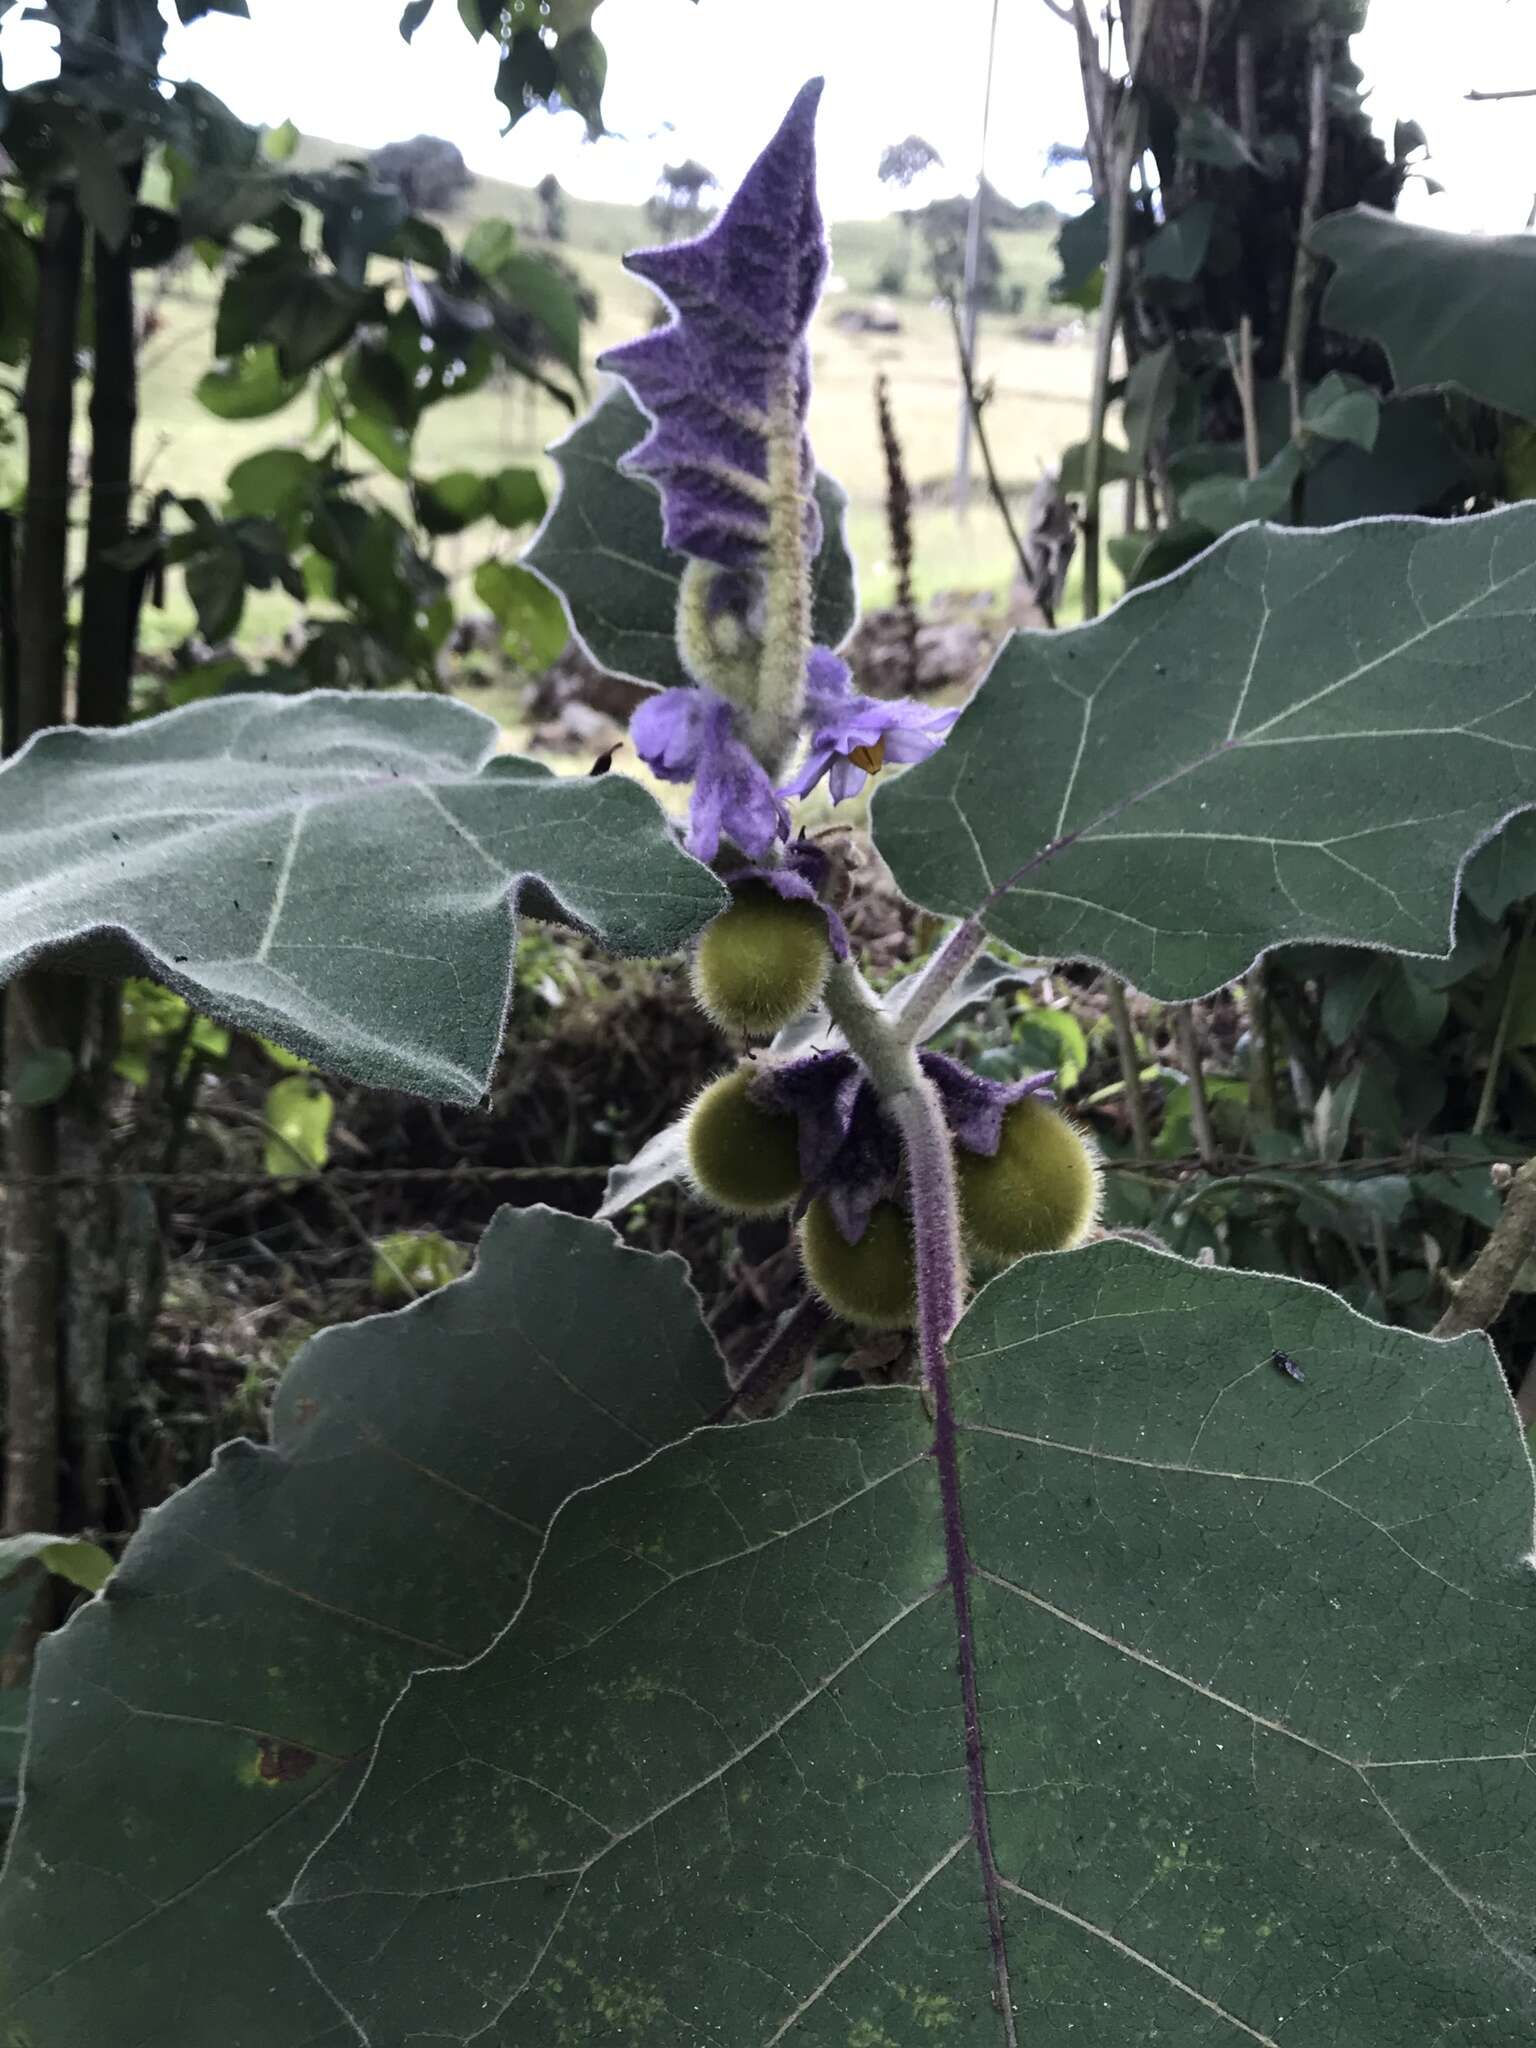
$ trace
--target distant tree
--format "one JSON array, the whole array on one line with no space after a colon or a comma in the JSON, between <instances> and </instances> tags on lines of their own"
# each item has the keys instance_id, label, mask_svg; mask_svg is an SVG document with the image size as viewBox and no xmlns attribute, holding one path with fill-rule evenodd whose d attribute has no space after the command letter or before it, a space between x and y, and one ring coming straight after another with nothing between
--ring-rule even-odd
<instances>
[{"instance_id":1,"label":"distant tree","mask_svg":"<svg viewBox=\"0 0 1536 2048\"><path fill-rule=\"evenodd\" d=\"M371 166L379 179L396 187L414 212L448 212L475 181L456 145L443 138L420 134L411 140L392 143L374 153Z\"/></svg>"},{"instance_id":2,"label":"distant tree","mask_svg":"<svg viewBox=\"0 0 1536 2048\"><path fill-rule=\"evenodd\" d=\"M557 243L565 241L567 230L567 218L565 194L553 172L546 174L534 189L542 211L542 232L546 240Z\"/></svg>"},{"instance_id":3,"label":"distant tree","mask_svg":"<svg viewBox=\"0 0 1536 2048\"><path fill-rule=\"evenodd\" d=\"M678 235L698 232L709 209L704 194L719 184L714 174L696 160L688 159L681 164L664 166L659 179L657 191L647 206L647 214L666 241Z\"/></svg>"},{"instance_id":4,"label":"distant tree","mask_svg":"<svg viewBox=\"0 0 1536 2048\"><path fill-rule=\"evenodd\" d=\"M878 175L882 183L905 192L927 170L941 165L943 160L935 148L922 137L914 133L884 149L879 160ZM891 288L898 293L905 290L912 255L912 237L915 215L910 209L901 213L905 245L899 274L893 266L888 266L886 275L895 281Z\"/></svg>"},{"instance_id":5,"label":"distant tree","mask_svg":"<svg viewBox=\"0 0 1536 2048\"><path fill-rule=\"evenodd\" d=\"M906 191L925 170L942 165L942 158L935 148L919 135L911 134L901 141L887 146L881 153L878 172L881 182Z\"/></svg>"}]
</instances>

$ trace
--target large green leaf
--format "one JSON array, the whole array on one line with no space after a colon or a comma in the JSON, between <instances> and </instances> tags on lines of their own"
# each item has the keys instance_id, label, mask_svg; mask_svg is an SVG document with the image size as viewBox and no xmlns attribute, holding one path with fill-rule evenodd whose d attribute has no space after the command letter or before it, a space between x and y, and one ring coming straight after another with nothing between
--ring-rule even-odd
<instances>
[{"instance_id":1,"label":"large green leaf","mask_svg":"<svg viewBox=\"0 0 1536 2048\"><path fill-rule=\"evenodd\" d=\"M62 729L41 735L0 772L0 980L39 958L152 974L210 1016L274 1039L325 1067L371 1083L472 1103L482 1094L502 1038L518 906L576 924L617 953L664 954L680 945L718 911L725 894L709 872L679 850L655 801L623 776L558 779L539 763L494 754L499 729L485 716L446 698L315 693L293 698L246 696L206 701L109 734Z\"/></svg>"},{"instance_id":2,"label":"large green leaf","mask_svg":"<svg viewBox=\"0 0 1536 2048\"><path fill-rule=\"evenodd\" d=\"M663 687L689 683L675 647L677 592L686 558L662 545L661 499L651 482L622 472L618 462L646 433L649 421L625 386L618 385L551 451L562 477L557 498L522 559L564 597L574 629L599 664L610 671ZM854 572L843 529L846 494L823 473L815 484L825 535L813 572L813 632L819 643L835 647L848 635L856 615Z\"/></svg>"},{"instance_id":3,"label":"large green leaf","mask_svg":"<svg viewBox=\"0 0 1536 2048\"><path fill-rule=\"evenodd\" d=\"M1336 267L1323 301L1322 316L1327 325L1378 341L1386 351L1399 391L1453 385L1505 411L1536 419L1536 363L1528 342L1536 319L1536 238L1531 235L1475 236L1424 227L1364 205L1324 218L1311 232L1312 247Z\"/></svg>"},{"instance_id":4,"label":"large green leaf","mask_svg":"<svg viewBox=\"0 0 1536 2048\"><path fill-rule=\"evenodd\" d=\"M1439 956L1449 952L1455 879L1468 853L1505 818L1536 801L1536 688L1528 655L1536 617L1536 505L1458 521L1383 520L1322 532L1247 527L1163 582L1132 594L1104 619L1074 631L1015 635L939 753L875 795L875 833L900 885L919 904L964 916L984 904L987 927L1029 956L1100 960L1160 998L1189 999L1241 973L1265 947L1316 939Z\"/></svg>"},{"instance_id":5,"label":"large green leaf","mask_svg":"<svg viewBox=\"0 0 1536 2048\"><path fill-rule=\"evenodd\" d=\"M386 1725L369 1781L282 1911L283 1924L373 2048L472 2038L490 2048L690 2041L702 2048L929 2048L1263 2044L1272 2048L1391 2048L1452 2039L1516 2048L1536 2024L1530 1845L1536 1802L1527 1751L1536 1668L1531 1469L1494 1358L1481 1337L1448 1344L1370 1325L1324 1292L1289 1280L1212 1271L1110 1240L1085 1252L1023 1261L982 1293L952 1342L959 1437L946 1456L913 1390L811 1398L783 1421L699 1436L562 1510L520 1618L475 1667L417 1678ZM942 1473L955 1479L971 1625L962 1635L946 1567ZM957 1666L974 1669L978 1742L970 1755ZM1277 1346L1306 1374L1294 1381L1270 1363ZM996 1869L978 1849L981 1808Z\"/></svg>"},{"instance_id":6,"label":"large green leaf","mask_svg":"<svg viewBox=\"0 0 1536 2048\"><path fill-rule=\"evenodd\" d=\"M625 1250L606 1227L546 1210L502 1211L488 1230L473 1274L407 1310L322 1334L283 1378L269 1448L227 1445L210 1472L149 1517L102 1596L44 1644L38 1660L20 1819L0 1893L0 2041L39 2048L335 2048L353 2037L266 1916L354 1789L384 1712L414 1668L472 1657L517 1606L545 1524L568 1492L624 1468L706 1418L721 1396L724 1375L679 1261Z\"/></svg>"}]
</instances>

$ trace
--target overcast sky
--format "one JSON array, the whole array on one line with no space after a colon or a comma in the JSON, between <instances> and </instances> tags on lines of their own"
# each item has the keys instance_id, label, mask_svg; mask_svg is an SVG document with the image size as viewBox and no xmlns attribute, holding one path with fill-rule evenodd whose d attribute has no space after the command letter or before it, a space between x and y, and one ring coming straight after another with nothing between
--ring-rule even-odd
<instances>
[{"instance_id":1,"label":"overcast sky","mask_svg":"<svg viewBox=\"0 0 1536 2048\"><path fill-rule=\"evenodd\" d=\"M529 185L551 169L570 190L594 198L644 199L663 161L693 155L729 186L739 177L805 77L818 69L828 78L819 142L824 209L832 219L876 214L890 204L874 173L882 146L916 130L943 155L953 189L975 175L990 0L815 0L607 0L595 21L610 55L605 113L615 135L590 145L577 115L532 113L504 140L491 88L494 49L470 44L452 0L440 0L409 51L395 33L401 0L250 0L250 22L217 15L170 36L168 69L200 79L250 121L293 121L304 131L367 147L423 131L449 136L482 173ZM1446 197L1428 202L1417 187L1405 210L1448 226L1523 227L1536 186L1536 99L1490 106L1467 103L1468 89L1536 84L1536 6L1521 0L1375 0L1355 53L1373 87L1372 115L1389 136L1394 117L1413 116L1426 130ZM1040 0L1001 0L989 167L995 183L1016 199L1046 192L1066 207L1074 202L1075 174L1046 179L1042 162L1050 142L1081 140L1080 87L1071 35ZM35 70L48 32L18 22L0 33L9 82Z\"/></svg>"}]
</instances>

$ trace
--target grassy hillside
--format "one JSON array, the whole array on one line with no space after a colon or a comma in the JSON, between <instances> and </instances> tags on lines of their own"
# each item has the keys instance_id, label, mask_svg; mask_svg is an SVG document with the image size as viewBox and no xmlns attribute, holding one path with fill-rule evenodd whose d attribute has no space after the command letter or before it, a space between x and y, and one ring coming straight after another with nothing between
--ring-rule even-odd
<instances>
[{"instance_id":1,"label":"grassy hillside","mask_svg":"<svg viewBox=\"0 0 1536 2048\"><path fill-rule=\"evenodd\" d=\"M899 303L899 334L850 332L839 317L864 304L882 265L899 259L904 230L893 220L834 225L834 278L811 336L815 379L811 432L821 462L850 491L850 531L867 603L888 601L892 584L883 511L884 478L873 400L874 377L886 373L916 504L917 582L922 596L946 589L1003 591L1012 579L1012 555L1000 517L983 496L961 524L949 504L960 403L948 317L943 309L911 298ZM180 275L161 307L163 324L144 352L140 438L151 485L218 499L226 471L245 455L275 443L301 444L314 428L313 401L306 397L267 419L237 424L214 421L195 401L192 387L211 359L216 285L195 265ZM993 445L1006 480L1022 492L1085 426L1091 351L1083 341L1044 345L1023 339L1019 319L987 315L981 325L978 366L995 391L988 412ZM569 422L553 401L516 387L482 392L429 413L420 435L419 466L423 471L537 460L554 476L542 452ZM641 208L567 198L569 237L561 250L599 295L601 312L589 342L590 354L647 328L653 294L621 268L621 252L650 238ZM482 178L444 228L456 239L477 219L500 214L532 237L540 212L532 191ZM1055 263L1046 236L1015 233L999 238L1010 276L1026 284L1028 321ZM299 161L318 167L346 152L310 139ZM461 546L466 563L482 550L478 535L468 544L446 543L446 567ZM252 624L268 623L265 604L251 613Z\"/></svg>"}]
</instances>

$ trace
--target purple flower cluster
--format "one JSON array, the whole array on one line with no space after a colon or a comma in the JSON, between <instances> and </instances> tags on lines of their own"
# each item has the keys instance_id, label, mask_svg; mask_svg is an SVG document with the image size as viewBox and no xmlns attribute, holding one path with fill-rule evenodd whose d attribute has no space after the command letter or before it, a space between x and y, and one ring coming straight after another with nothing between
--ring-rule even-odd
<instances>
[{"instance_id":1,"label":"purple flower cluster","mask_svg":"<svg viewBox=\"0 0 1536 2048\"><path fill-rule=\"evenodd\" d=\"M769 450L774 419L788 403L800 432L800 466L807 555L814 556L822 534L812 489L815 464L803 429L811 390L806 332L826 274L828 253L815 184L814 125L823 82L816 78L802 88L779 129L709 230L698 238L627 255L625 266L664 294L675 312L668 325L605 352L599 366L623 374L655 424L624 466L654 478L662 491L665 543L678 551L734 570L757 565L769 540Z\"/></svg>"},{"instance_id":2,"label":"purple flower cluster","mask_svg":"<svg viewBox=\"0 0 1536 2048\"><path fill-rule=\"evenodd\" d=\"M779 129L709 231L693 240L630 255L625 261L668 299L673 317L664 327L607 352L601 363L626 377L653 423L625 466L653 477L661 493L666 544L711 567L703 598L705 627L728 616L751 643L763 630L775 503L800 504L808 560L821 543L813 458L804 429L810 389L807 329L827 270L827 250L815 184L814 125L823 82L813 79L797 96ZM715 860L724 839L758 862L790 834L788 798L805 796L825 777L835 802L857 793L872 766L920 761L935 750L958 714L905 701L886 702L854 692L848 667L829 648L815 647L806 658L801 726L810 744L802 767L783 788L747 741L749 715L727 684L666 690L636 711L630 732L641 758L663 780L693 783L687 846L700 860ZM789 448L789 497L781 502L784 479L773 475L773 447Z\"/></svg>"},{"instance_id":3,"label":"purple flower cluster","mask_svg":"<svg viewBox=\"0 0 1536 2048\"><path fill-rule=\"evenodd\" d=\"M885 1199L907 1205L897 1128L883 1112L873 1085L851 1052L834 1050L764 1066L747 1091L758 1106L797 1118L804 1203L822 1194L845 1241L857 1244L875 1207ZM1051 1074L1045 1071L1014 1083L990 1082L942 1053L922 1051L918 1061L939 1096L952 1138L963 1149L988 1158L996 1154L1007 1109L1026 1096L1050 1093Z\"/></svg>"},{"instance_id":4,"label":"purple flower cluster","mask_svg":"<svg viewBox=\"0 0 1536 2048\"><path fill-rule=\"evenodd\" d=\"M852 757L857 749L880 749L885 763L913 763L937 750L959 710L927 707L908 699L882 700L853 692L849 667L827 648L812 649L806 670L806 710L810 745L803 768L779 790L741 738L737 708L707 688L675 688L662 692L636 709L629 730L638 754L661 780L694 783L686 845L700 860L713 861L725 836L753 859L762 859L790 831L787 797L805 797L825 775L834 803L858 793L867 773Z\"/></svg>"}]
</instances>

